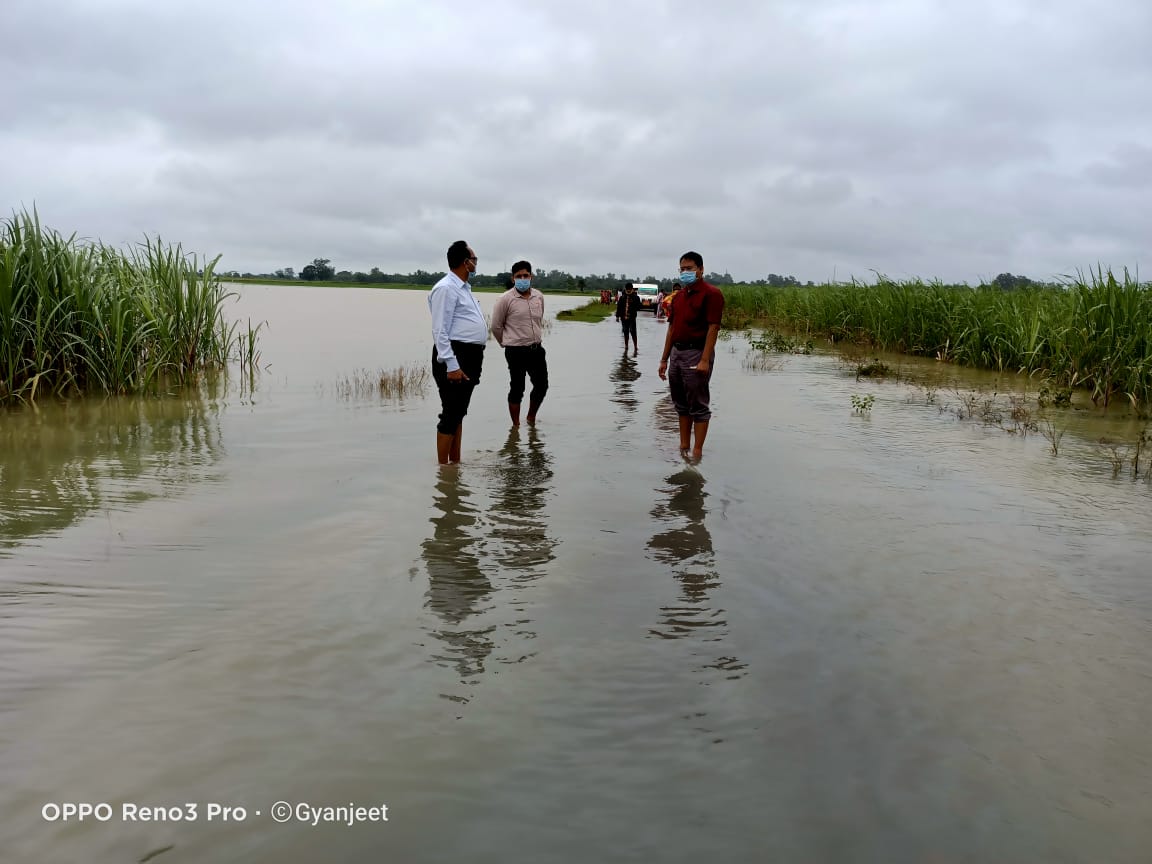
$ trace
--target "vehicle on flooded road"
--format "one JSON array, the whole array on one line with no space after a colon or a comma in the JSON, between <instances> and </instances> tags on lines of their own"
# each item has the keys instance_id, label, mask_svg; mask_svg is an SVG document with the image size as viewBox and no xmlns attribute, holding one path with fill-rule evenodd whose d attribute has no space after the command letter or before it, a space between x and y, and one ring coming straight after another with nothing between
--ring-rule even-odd
<instances>
[{"instance_id":1,"label":"vehicle on flooded road","mask_svg":"<svg viewBox=\"0 0 1152 864\"><path fill-rule=\"evenodd\" d=\"M631 283L635 289L640 302L640 307L641 311L647 311L655 313L659 305L660 298L659 286L653 283Z\"/></svg>"}]
</instances>

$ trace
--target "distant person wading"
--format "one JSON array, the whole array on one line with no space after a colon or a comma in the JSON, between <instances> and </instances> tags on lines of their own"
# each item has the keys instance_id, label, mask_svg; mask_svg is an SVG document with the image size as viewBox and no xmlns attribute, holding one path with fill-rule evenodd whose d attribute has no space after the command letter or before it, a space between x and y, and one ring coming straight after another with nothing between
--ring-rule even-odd
<instances>
[{"instance_id":1,"label":"distant person wading","mask_svg":"<svg viewBox=\"0 0 1152 864\"><path fill-rule=\"evenodd\" d=\"M636 323L641 303L640 299L633 284L629 282L617 301L616 320L621 323L624 337L624 349L627 353L629 336L631 336L634 356L639 352L636 339L637 327Z\"/></svg>"}]
</instances>

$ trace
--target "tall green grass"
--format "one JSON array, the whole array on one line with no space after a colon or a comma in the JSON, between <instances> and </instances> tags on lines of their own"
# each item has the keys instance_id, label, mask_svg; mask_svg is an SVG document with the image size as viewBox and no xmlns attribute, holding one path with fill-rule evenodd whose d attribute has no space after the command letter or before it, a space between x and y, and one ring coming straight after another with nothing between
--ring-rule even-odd
<instances>
[{"instance_id":1,"label":"tall green grass","mask_svg":"<svg viewBox=\"0 0 1152 864\"><path fill-rule=\"evenodd\" d=\"M726 286L725 326L744 327L756 319L825 336L834 341L846 340L980 368L1017 371L1045 378L1063 386L1087 389L1094 403L1105 406L1118 397L1139 405L1152 402L1152 290L1125 270L1119 279L1111 270L1100 269L1068 279L1063 285L1005 291L989 286L972 287L879 278L875 283L857 282L809 287Z\"/></svg>"},{"instance_id":2,"label":"tall green grass","mask_svg":"<svg viewBox=\"0 0 1152 864\"><path fill-rule=\"evenodd\" d=\"M175 247L149 240L127 251L62 235L41 225L37 214L22 212L0 223L0 402L32 401L41 396L96 392L114 394L144 391L160 383L186 385L205 372L224 369L230 359L255 360L255 333L250 326L247 340L223 319L222 306L233 295L222 288L213 270L218 259L203 262Z\"/></svg>"}]
</instances>

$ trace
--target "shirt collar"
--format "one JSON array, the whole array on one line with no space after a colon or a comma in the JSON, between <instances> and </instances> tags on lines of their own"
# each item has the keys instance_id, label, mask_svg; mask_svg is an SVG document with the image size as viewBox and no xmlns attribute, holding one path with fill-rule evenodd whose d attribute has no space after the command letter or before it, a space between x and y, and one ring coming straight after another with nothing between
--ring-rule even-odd
<instances>
[{"instance_id":1,"label":"shirt collar","mask_svg":"<svg viewBox=\"0 0 1152 864\"><path fill-rule=\"evenodd\" d=\"M461 279L454 272L450 271L446 274L454 281L453 284L458 287L463 287L469 290L471 290L469 283Z\"/></svg>"}]
</instances>

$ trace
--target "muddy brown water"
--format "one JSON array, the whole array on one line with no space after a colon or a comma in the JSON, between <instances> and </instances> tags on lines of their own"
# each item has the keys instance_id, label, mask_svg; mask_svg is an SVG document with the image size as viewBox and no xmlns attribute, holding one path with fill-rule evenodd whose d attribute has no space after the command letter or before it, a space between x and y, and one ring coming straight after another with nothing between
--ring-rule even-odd
<instances>
[{"instance_id":1,"label":"muddy brown water","mask_svg":"<svg viewBox=\"0 0 1152 864\"><path fill-rule=\"evenodd\" d=\"M463 466L444 470L434 464L435 391L401 402L342 395L339 384L357 371L426 361L431 349L424 293L247 286L229 314L269 322L262 344L264 371L253 393L236 385L186 400L91 400L0 415L0 858L6 862L132 862L163 849L154 862L375 860L500 862L667 861L1148 861L1152 799L1152 487L1109 473L1087 435L1070 435L1055 459L1044 440L961 421L904 384L857 381L831 356L790 357L770 373L746 369L740 336L721 343L714 381L715 418L703 463L687 467L676 451L675 419L655 370L664 324L641 318L639 357L623 356L617 326L554 322L546 338L553 384L536 429L508 430L503 357L490 349L465 429ZM277 801L323 806L388 804L387 823L347 825L273 821ZM123 803L199 806L197 821L124 822ZM111 820L46 821L45 804L108 802ZM246 808L245 821L206 821L208 803ZM869 418L852 414L852 394L876 395ZM550 312L579 301L558 296Z\"/></svg>"}]
</instances>

